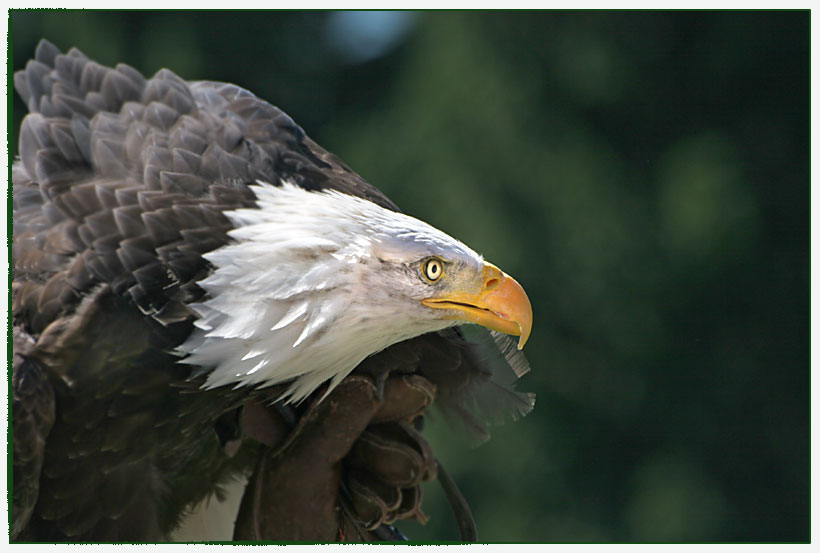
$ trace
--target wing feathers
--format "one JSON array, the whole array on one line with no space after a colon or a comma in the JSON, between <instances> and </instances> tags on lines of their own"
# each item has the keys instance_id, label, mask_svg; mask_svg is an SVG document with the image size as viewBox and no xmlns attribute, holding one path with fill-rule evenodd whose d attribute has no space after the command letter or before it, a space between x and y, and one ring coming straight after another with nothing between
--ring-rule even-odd
<instances>
[{"instance_id":1,"label":"wing feathers","mask_svg":"<svg viewBox=\"0 0 820 553\"><path fill-rule=\"evenodd\" d=\"M30 108L20 133L20 154L25 177L16 169L15 187L25 178L35 179L46 202L41 208L41 224L69 219L61 234L72 238L66 256L82 252L84 270L99 282L116 283L117 290L132 289L130 296L151 297L159 309L184 287L186 298L192 295L196 283L184 281L207 269L201 254L226 242L230 224L220 214L225 210L253 206L254 198L245 185L259 179L275 183L287 177L311 189L332 187L394 207L388 200L326 152L307 139L303 131L283 112L236 85L207 82L187 83L165 68L149 79L123 63L112 69L90 60L76 48L63 55L54 45L44 41L24 70L15 74L15 86ZM180 288L162 292L168 279L161 279L152 287L144 271L139 279L133 273L146 265L151 254L180 284ZM121 240L143 234L151 240L151 248L117 253ZM142 212L124 211L113 221L102 213L138 204ZM138 202L139 194L152 190L166 194L154 200ZM65 285L92 285L88 278L73 278ZM210 228L213 236L206 238L202 232L180 232ZM160 213L151 212L172 207L174 218ZM74 298L84 291L74 289Z\"/></svg>"},{"instance_id":2,"label":"wing feathers","mask_svg":"<svg viewBox=\"0 0 820 553\"><path fill-rule=\"evenodd\" d=\"M55 412L54 394L41 365L27 356L34 344L33 339L22 329L15 326L12 386L13 472L13 497L11 507L11 538L15 539L27 525L39 496L40 480L46 441L54 422Z\"/></svg>"}]
</instances>

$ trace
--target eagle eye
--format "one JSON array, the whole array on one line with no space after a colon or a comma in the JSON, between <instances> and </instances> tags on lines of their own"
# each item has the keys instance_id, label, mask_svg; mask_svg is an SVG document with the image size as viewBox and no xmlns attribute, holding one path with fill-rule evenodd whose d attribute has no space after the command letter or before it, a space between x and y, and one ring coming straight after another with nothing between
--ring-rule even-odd
<instances>
[{"instance_id":1,"label":"eagle eye","mask_svg":"<svg viewBox=\"0 0 820 553\"><path fill-rule=\"evenodd\" d=\"M424 261L422 265L422 274L428 281L433 282L439 280L444 273L444 262L438 258L433 257Z\"/></svg>"}]
</instances>

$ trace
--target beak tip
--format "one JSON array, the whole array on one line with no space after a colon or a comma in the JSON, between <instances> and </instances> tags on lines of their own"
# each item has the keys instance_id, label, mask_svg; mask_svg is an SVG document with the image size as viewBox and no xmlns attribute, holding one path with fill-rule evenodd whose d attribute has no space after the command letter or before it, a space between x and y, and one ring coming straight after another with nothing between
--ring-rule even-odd
<instances>
[{"instance_id":1,"label":"beak tip","mask_svg":"<svg viewBox=\"0 0 820 553\"><path fill-rule=\"evenodd\" d=\"M523 332L519 335L519 339L517 347L518 351L523 350L523 349L528 340L529 336L529 332L525 333Z\"/></svg>"}]
</instances>

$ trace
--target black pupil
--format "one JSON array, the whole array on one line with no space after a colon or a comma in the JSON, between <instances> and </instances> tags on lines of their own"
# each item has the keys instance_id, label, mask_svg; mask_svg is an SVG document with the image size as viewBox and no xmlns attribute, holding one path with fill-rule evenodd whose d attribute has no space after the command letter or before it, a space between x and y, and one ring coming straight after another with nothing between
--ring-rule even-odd
<instances>
[{"instance_id":1,"label":"black pupil","mask_svg":"<svg viewBox=\"0 0 820 553\"><path fill-rule=\"evenodd\" d=\"M438 264L434 262L429 263L429 267L428 271L431 277L435 277L438 274L439 270Z\"/></svg>"}]
</instances>

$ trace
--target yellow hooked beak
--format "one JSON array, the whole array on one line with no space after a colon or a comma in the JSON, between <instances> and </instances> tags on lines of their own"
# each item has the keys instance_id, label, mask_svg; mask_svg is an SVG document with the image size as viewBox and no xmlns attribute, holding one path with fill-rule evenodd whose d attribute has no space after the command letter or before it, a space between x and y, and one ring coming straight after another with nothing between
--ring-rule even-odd
<instances>
[{"instance_id":1,"label":"yellow hooked beak","mask_svg":"<svg viewBox=\"0 0 820 553\"><path fill-rule=\"evenodd\" d=\"M481 325L492 330L519 337L518 350L522 349L529 337L532 325L532 308L526 293L517 281L490 263L485 263L482 273L483 284L478 292L449 291L442 297L424 299L421 303L429 308L446 309L458 311L451 318Z\"/></svg>"}]
</instances>

